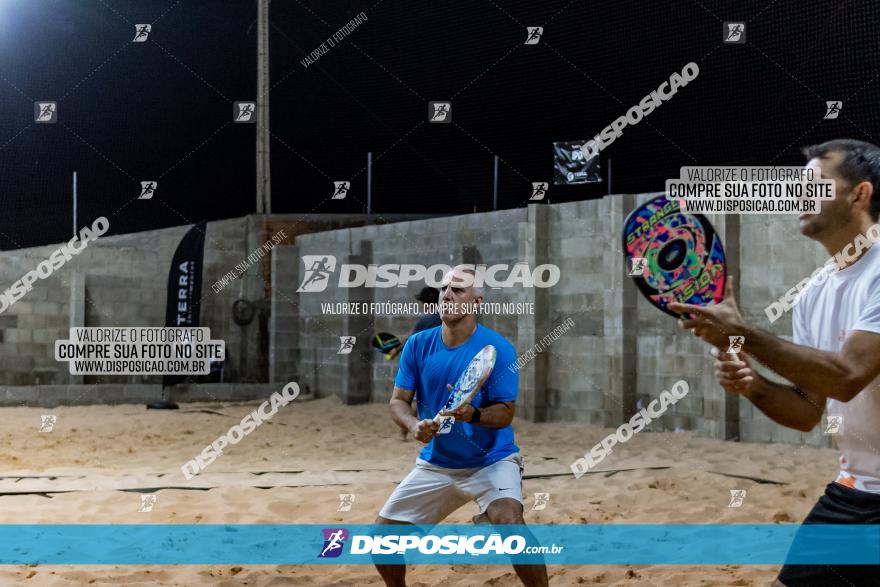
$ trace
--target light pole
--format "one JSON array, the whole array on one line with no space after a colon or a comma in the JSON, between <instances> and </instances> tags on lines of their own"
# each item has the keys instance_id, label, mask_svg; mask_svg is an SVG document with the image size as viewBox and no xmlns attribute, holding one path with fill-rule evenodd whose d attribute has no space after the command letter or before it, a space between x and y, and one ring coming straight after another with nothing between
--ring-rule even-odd
<instances>
[{"instance_id":1,"label":"light pole","mask_svg":"<svg viewBox=\"0 0 880 587\"><path fill-rule=\"evenodd\" d=\"M269 109L269 6L270 0L257 0L257 73L256 128L256 213L261 214L271 214L271 185L270 162Z\"/></svg>"}]
</instances>

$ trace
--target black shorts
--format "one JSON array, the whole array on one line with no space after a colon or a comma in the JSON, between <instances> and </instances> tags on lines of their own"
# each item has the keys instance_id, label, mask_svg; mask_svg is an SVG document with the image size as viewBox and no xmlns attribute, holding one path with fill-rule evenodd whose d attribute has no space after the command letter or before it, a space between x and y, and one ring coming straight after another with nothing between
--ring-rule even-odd
<instances>
[{"instance_id":1,"label":"black shorts","mask_svg":"<svg viewBox=\"0 0 880 587\"><path fill-rule=\"evenodd\" d=\"M880 495L857 490L832 482L826 486L825 494L821 497L802 524L880 524ZM786 564L781 569L778 580L788 587L880 587L880 565L792 565ZM796 547L796 539L792 546L793 551Z\"/></svg>"}]
</instances>

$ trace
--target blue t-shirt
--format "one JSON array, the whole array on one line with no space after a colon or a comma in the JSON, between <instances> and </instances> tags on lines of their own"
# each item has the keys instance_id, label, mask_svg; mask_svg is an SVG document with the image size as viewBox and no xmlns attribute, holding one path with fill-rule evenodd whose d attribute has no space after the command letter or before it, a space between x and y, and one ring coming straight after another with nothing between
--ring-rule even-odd
<instances>
[{"instance_id":1,"label":"blue t-shirt","mask_svg":"<svg viewBox=\"0 0 880 587\"><path fill-rule=\"evenodd\" d=\"M518 395L518 372L508 368L516 362L515 348L495 331L478 324L476 330L466 342L455 348L446 347L441 336L442 327L428 329L413 335L409 338L401 354L400 366L395 379L395 386L404 390L414 391L420 419L433 419L444 406L450 395L446 385L454 385L469 363L484 346L491 344L496 348L496 362L490 377L470 403L479 409L492 403L515 401ZM500 428L490 428L463 422L455 422L450 433L435 436L420 453L420 458L436 466L456 469L488 466L518 451L511 426Z\"/></svg>"}]
</instances>

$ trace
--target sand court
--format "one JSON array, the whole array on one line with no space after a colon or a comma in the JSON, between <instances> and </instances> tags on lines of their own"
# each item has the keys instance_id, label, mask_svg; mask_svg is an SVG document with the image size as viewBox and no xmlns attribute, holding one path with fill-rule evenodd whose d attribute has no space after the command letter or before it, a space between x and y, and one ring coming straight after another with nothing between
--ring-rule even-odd
<instances>
[{"instance_id":1,"label":"sand court","mask_svg":"<svg viewBox=\"0 0 880 587\"><path fill-rule=\"evenodd\" d=\"M421 445L412 440L401 442L383 404L346 406L334 398L299 398L212 463L204 473L186 482L179 467L258 404L183 404L180 411L151 412L138 405L0 409L4 422L0 499L4 523L17 524L299 524L371 524L385 499L410 468ZM733 443L696 437L693 433L643 432L613 450L598 469L576 480L567 466L611 430L578 424L515 422L517 441L525 457L526 523L534 524L794 523L802 519L836 470L836 453L832 450L780 444ZM14 566L0 570L0 584L69 585L82 584L171 585L381 585L372 567L365 565L331 566L234 565L222 566ZM550 566L551 585L766 585L775 577L776 566ZM512 569L502 566L418 566L409 569L411 585L517 585ZM471 503L454 513L446 522L468 524L477 507ZM39 432L40 415L50 412L58 417L51 432ZM740 507L727 507L732 489L747 490ZM545 509L533 510L535 493L550 493ZM351 511L338 511L341 494L354 494ZM142 495L156 495L152 511L141 512Z\"/></svg>"}]
</instances>

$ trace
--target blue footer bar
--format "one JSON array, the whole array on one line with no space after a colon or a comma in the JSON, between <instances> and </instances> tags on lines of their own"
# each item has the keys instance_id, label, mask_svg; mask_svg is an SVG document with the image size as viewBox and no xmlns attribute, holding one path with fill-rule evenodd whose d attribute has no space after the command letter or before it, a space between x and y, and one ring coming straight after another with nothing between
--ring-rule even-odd
<instances>
[{"instance_id":1,"label":"blue footer bar","mask_svg":"<svg viewBox=\"0 0 880 587\"><path fill-rule=\"evenodd\" d=\"M771 564L880 564L880 525L544 525L510 526L439 525L435 526L311 525L155 525L0 525L0 564L370 564L377 563L436 564L670 564L674 565Z\"/></svg>"}]
</instances>

